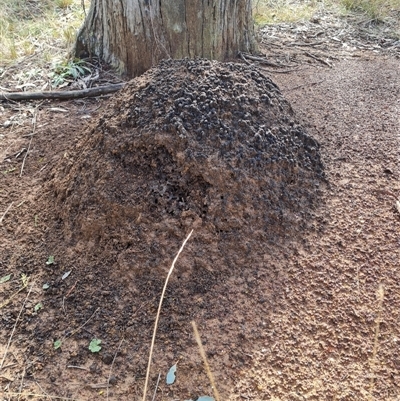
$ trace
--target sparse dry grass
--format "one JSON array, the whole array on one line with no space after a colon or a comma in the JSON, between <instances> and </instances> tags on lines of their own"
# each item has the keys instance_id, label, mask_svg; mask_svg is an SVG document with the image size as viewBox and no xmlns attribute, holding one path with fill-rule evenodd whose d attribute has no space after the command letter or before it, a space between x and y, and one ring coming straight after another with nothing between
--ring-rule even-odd
<instances>
[{"instance_id":1,"label":"sparse dry grass","mask_svg":"<svg viewBox=\"0 0 400 401\"><path fill-rule=\"evenodd\" d=\"M392 14L400 12L400 0L340 0L340 4L345 10L363 13L364 14L371 19L377 21L383 21Z\"/></svg>"},{"instance_id":2,"label":"sparse dry grass","mask_svg":"<svg viewBox=\"0 0 400 401\"><path fill-rule=\"evenodd\" d=\"M84 18L84 13L81 0L45 0L37 1L15 0L0 0L0 67L4 67L20 61L28 56L35 57L34 66L40 68L49 63L56 64L66 60L68 52L75 40L76 34ZM319 9L324 8L363 13L373 20L384 20L387 16L400 13L400 0L253 0L253 4L255 20L258 25L286 22L294 22L310 19ZM85 9L89 8L90 0L85 0Z\"/></svg>"},{"instance_id":3,"label":"sparse dry grass","mask_svg":"<svg viewBox=\"0 0 400 401\"><path fill-rule=\"evenodd\" d=\"M76 33L83 21L84 14L80 0L46 0L29 2L22 0L0 0L0 66L7 66L28 56L40 55L35 61L36 67L55 60L64 59L68 50L74 42Z\"/></svg>"},{"instance_id":4,"label":"sparse dry grass","mask_svg":"<svg viewBox=\"0 0 400 401\"><path fill-rule=\"evenodd\" d=\"M261 25L283 22L295 22L310 19L313 15L323 3L313 0L308 1L284 0L254 0L253 6L254 10L254 16L256 24Z\"/></svg>"},{"instance_id":5,"label":"sparse dry grass","mask_svg":"<svg viewBox=\"0 0 400 401\"><path fill-rule=\"evenodd\" d=\"M400 0L253 0L255 21L259 25L270 24L284 22L292 22L303 21L311 18L319 10L323 8L346 14L348 11L362 14L373 20L379 21L383 21L388 17L400 13Z\"/></svg>"}]
</instances>

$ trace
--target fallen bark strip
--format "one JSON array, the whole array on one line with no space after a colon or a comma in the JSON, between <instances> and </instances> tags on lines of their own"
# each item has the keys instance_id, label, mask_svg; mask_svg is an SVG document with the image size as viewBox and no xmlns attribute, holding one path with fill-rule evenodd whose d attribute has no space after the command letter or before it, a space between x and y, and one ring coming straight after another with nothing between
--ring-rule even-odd
<instances>
[{"instance_id":1,"label":"fallen bark strip","mask_svg":"<svg viewBox=\"0 0 400 401\"><path fill-rule=\"evenodd\" d=\"M81 90L67 91L37 92L20 92L0 93L0 101L12 101L29 100L52 99L72 99L90 97L94 97L107 94L113 93L119 90L124 87L125 83L120 83L118 84L113 84L105 86L85 89Z\"/></svg>"}]
</instances>

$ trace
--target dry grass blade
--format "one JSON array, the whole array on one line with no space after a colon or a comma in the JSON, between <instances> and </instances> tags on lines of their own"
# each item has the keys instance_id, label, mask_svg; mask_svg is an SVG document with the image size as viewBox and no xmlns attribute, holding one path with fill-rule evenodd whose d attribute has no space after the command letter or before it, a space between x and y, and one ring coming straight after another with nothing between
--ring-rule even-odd
<instances>
[{"instance_id":1,"label":"dry grass blade","mask_svg":"<svg viewBox=\"0 0 400 401\"><path fill-rule=\"evenodd\" d=\"M198 345L200 354L203 360L208 378L209 378L216 401L220 401L220 397L215 383L214 377L211 371L201 340L195 321L191 322L193 328L196 341Z\"/></svg>"},{"instance_id":2,"label":"dry grass blade","mask_svg":"<svg viewBox=\"0 0 400 401\"><path fill-rule=\"evenodd\" d=\"M7 213L10 209L12 206L14 202L11 202L9 206L7 208L3 214L0 219L0 224L2 224L2 222L4 219Z\"/></svg>"},{"instance_id":3,"label":"dry grass blade","mask_svg":"<svg viewBox=\"0 0 400 401\"><path fill-rule=\"evenodd\" d=\"M19 391L20 395L19 393L17 401L21 400L20 399L21 394L22 396L22 389L25 375L26 371L25 367L24 367L22 375L21 380Z\"/></svg>"},{"instance_id":4,"label":"dry grass blade","mask_svg":"<svg viewBox=\"0 0 400 401\"><path fill-rule=\"evenodd\" d=\"M174 268L175 264L184 248L187 242L193 233L193 229L191 231L182 244L182 245L173 261L168 273L165 282L162 292L156 317L153 334L150 350L148 363L145 382L142 401L145 401L146 397L147 390L149 377L150 373L151 363L157 330L159 318L161 311L162 304L167 286L170 277Z\"/></svg>"},{"instance_id":5,"label":"dry grass blade","mask_svg":"<svg viewBox=\"0 0 400 401\"><path fill-rule=\"evenodd\" d=\"M29 297L33 287L33 284L32 284L24 301L22 305L19 313L16 320L8 342L4 353L3 358L0 364L0 371L2 368L4 363L10 346L16 327L23 310L24 310L25 305L27 300Z\"/></svg>"},{"instance_id":6,"label":"dry grass blade","mask_svg":"<svg viewBox=\"0 0 400 401\"><path fill-rule=\"evenodd\" d=\"M117 357L119 351L124 340L125 339L121 339L121 340L114 355L111 365L107 382L107 392L106 397L107 401L108 401L109 397L109 391L110 383L112 372L116 357Z\"/></svg>"},{"instance_id":7,"label":"dry grass blade","mask_svg":"<svg viewBox=\"0 0 400 401\"><path fill-rule=\"evenodd\" d=\"M72 337L74 335L86 325L94 316L98 311L100 308L99 306L88 319L80 326L69 334L68 337ZM66 338L65 336L64 338Z\"/></svg>"},{"instance_id":8,"label":"dry grass blade","mask_svg":"<svg viewBox=\"0 0 400 401\"><path fill-rule=\"evenodd\" d=\"M38 113L38 108L42 103L35 108L35 110L34 115L32 123L33 124L33 128L32 135L31 135L27 151L25 153L21 168L20 175L21 178L22 176L25 164L26 159L30 150L32 141L34 136L36 132L37 119Z\"/></svg>"},{"instance_id":9,"label":"dry grass blade","mask_svg":"<svg viewBox=\"0 0 400 401\"><path fill-rule=\"evenodd\" d=\"M23 290L27 287L27 283L23 283L22 287L18 290L2 303L0 305L0 309L7 305L9 302Z\"/></svg>"}]
</instances>

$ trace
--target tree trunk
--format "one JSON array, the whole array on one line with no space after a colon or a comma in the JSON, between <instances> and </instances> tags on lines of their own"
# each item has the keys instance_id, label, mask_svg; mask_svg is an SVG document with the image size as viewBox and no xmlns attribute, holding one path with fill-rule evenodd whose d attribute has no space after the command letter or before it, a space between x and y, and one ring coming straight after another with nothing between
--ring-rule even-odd
<instances>
[{"instance_id":1,"label":"tree trunk","mask_svg":"<svg viewBox=\"0 0 400 401\"><path fill-rule=\"evenodd\" d=\"M253 52L255 45L251 0L92 0L86 20L78 35L75 50L76 57L95 56L119 69L130 77L138 76L162 59L169 58L201 57L221 61L237 57L238 51Z\"/></svg>"}]
</instances>

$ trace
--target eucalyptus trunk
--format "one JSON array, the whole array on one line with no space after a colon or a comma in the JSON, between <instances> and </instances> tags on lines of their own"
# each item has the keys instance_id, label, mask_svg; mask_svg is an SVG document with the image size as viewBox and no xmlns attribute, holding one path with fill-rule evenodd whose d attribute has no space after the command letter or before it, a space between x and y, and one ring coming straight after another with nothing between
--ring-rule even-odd
<instances>
[{"instance_id":1,"label":"eucalyptus trunk","mask_svg":"<svg viewBox=\"0 0 400 401\"><path fill-rule=\"evenodd\" d=\"M75 56L80 57L95 56L117 68L131 77L138 76L162 59L169 58L192 58L199 57L223 61L229 59L236 58L239 51L252 52L255 46L251 0L92 0L89 12L78 36L75 48Z\"/></svg>"}]
</instances>

